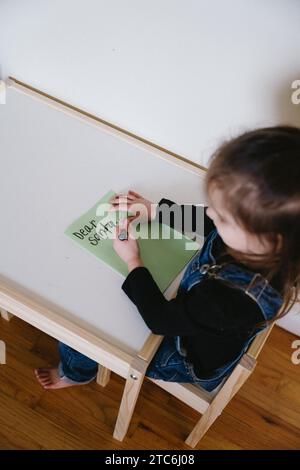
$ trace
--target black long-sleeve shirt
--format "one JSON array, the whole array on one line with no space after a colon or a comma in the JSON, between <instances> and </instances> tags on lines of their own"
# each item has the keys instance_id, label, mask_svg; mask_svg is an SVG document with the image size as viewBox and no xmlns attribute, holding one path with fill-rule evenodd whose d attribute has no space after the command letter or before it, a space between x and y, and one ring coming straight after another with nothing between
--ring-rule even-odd
<instances>
[{"instance_id":1,"label":"black long-sleeve shirt","mask_svg":"<svg viewBox=\"0 0 300 470\"><path fill-rule=\"evenodd\" d=\"M147 267L142 266L134 269L129 273L122 285L124 291L136 306L148 327L153 333L166 336L181 336L182 344L186 350L188 360L193 364L196 375L200 378L205 378L211 375L215 369L237 357L255 325L264 320L261 310L255 301L241 290L232 288L216 279L205 279L195 285L187 292L178 293L175 299L167 300L157 285ZM206 214L206 206L192 206L193 226L191 231L195 231L194 221L196 216L204 216L204 226L202 235L207 236L215 226L212 221ZM171 205L176 203L163 198L158 204L156 215L157 221L165 223L162 218L161 205L166 204ZM187 206L177 205L184 220L184 211ZM172 219L168 222L172 228L177 228Z\"/></svg>"}]
</instances>

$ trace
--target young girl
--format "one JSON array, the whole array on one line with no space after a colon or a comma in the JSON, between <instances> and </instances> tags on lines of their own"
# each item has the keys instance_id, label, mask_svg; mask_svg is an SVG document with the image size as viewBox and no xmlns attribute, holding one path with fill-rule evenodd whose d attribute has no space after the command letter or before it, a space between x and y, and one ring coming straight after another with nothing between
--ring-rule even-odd
<instances>
[{"instance_id":1,"label":"young girl","mask_svg":"<svg viewBox=\"0 0 300 470\"><path fill-rule=\"evenodd\" d=\"M147 371L147 376L168 381L187 382L195 383L210 391L219 385L233 369L258 332L280 316L285 314L298 296L300 275L300 129L289 126L277 126L246 132L230 141L223 143L213 156L206 175L205 187L209 204L208 209L193 205L193 217L198 216L200 210L204 211L205 221L205 241L202 248L187 266L175 299L167 301L140 257L137 241L129 236L128 241L114 240L114 249L127 264L129 273L122 286L123 290L134 303L148 326L154 333L165 336ZM45 389L54 389L87 383L96 377L98 364L61 342L59 346L61 358L58 368L35 370L37 378ZM161 208L164 203L170 206L176 203L163 199L156 205L130 190L127 195L120 195L111 201L113 210L122 210L125 203L130 211L131 204L138 203L145 205L145 219L163 222ZM127 227L130 233L130 219L126 219ZM184 215L185 206L181 204L180 209Z\"/></svg>"}]
</instances>

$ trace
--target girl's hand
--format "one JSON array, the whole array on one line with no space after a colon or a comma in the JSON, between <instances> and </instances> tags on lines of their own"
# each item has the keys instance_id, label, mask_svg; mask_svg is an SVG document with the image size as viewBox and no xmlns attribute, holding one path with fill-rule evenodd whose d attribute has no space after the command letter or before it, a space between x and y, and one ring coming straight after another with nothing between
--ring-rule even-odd
<instances>
[{"instance_id":1,"label":"girl's hand","mask_svg":"<svg viewBox=\"0 0 300 470\"><path fill-rule=\"evenodd\" d=\"M130 229L130 223L128 218L120 221L120 222L116 229L116 238L113 242L113 247L116 252L130 268L143 265L142 261L140 257L139 246L136 240L133 236ZM118 236L123 229L127 230L128 236L128 240L119 240Z\"/></svg>"},{"instance_id":2,"label":"girl's hand","mask_svg":"<svg viewBox=\"0 0 300 470\"><path fill-rule=\"evenodd\" d=\"M132 207L132 212L135 212L134 204L138 204L142 207L136 207L137 213L133 216L129 216L129 220L132 221L139 217L140 222L145 222L153 220L155 218L156 212L157 204L150 201L145 198L139 194L131 190L129 190L127 194L119 194L113 198L109 201L112 206L108 211L110 212L117 211L130 211Z\"/></svg>"}]
</instances>

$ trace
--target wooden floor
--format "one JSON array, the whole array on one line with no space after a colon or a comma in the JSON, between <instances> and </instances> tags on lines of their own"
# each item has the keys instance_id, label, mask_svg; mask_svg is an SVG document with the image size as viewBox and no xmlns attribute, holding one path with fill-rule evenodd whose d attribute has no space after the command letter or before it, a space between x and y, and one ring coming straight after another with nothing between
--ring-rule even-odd
<instances>
[{"instance_id":1,"label":"wooden floor","mask_svg":"<svg viewBox=\"0 0 300 470\"><path fill-rule=\"evenodd\" d=\"M49 366L57 363L58 357L56 341L15 317L9 323L0 318L0 338L7 343L7 365L0 365L0 449L156 449L190 449L183 442L200 415L147 380L144 384L128 434L123 443L113 440L112 435L124 384L123 379L113 374L110 382L104 390L95 383L58 391L44 391L35 379L32 369L37 366ZM259 363L254 373L198 445L197 449L300 449L300 365L293 365L291 361L291 344L295 337L282 329L275 327L259 359Z\"/></svg>"}]
</instances>

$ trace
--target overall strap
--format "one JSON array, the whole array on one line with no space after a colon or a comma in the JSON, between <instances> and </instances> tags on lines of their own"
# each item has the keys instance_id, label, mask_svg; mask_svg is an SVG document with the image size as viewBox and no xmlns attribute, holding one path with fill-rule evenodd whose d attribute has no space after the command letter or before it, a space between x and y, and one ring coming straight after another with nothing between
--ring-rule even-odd
<instances>
[{"instance_id":1,"label":"overall strap","mask_svg":"<svg viewBox=\"0 0 300 470\"><path fill-rule=\"evenodd\" d=\"M210 235L208 240L206 249L209 250L209 263L202 264L199 268L199 272L203 275L206 275L211 278L217 279L225 283L231 287L241 289L257 303L261 310L263 316L265 320L270 320L276 316L283 303L283 297L277 290L270 285L267 279L263 277L260 273L251 271L245 267L230 261L218 264L212 252L213 247L215 244L220 242L220 237L218 234L216 229Z\"/></svg>"}]
</instances>

